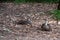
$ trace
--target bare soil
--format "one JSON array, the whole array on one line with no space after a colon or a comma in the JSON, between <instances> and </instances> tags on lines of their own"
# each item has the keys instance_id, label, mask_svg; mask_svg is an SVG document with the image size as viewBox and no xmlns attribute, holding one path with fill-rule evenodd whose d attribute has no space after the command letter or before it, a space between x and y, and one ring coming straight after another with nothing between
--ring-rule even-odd
<instances>
[{"instance_id":1,"label":"bare soil","mask_svg":"<svg viewBox=\"0 0 60 40\"><path fill-rule=\"evenodd\" d=\"M56 9L57 8L57 4L53 4L41 3L26 3L28 4L24 3L26 4L21 3L21 4L7 3L0 3L0 40L60 40L60 25L56 25L56 22L53 21L56 21L51 18L48 20L52 28L52 31L42 31L41 28L42 23L44 23L44 20L42 19L48 18L50 15L49 16L47 11ZM31 25L20 25L16 24L16 20L17 21L21 20L22 18L23 20L26 19L30 19L32 23L32 27ZM51 21L52 21L52 22L51 23Z\"/></svg>"}]
</instances>

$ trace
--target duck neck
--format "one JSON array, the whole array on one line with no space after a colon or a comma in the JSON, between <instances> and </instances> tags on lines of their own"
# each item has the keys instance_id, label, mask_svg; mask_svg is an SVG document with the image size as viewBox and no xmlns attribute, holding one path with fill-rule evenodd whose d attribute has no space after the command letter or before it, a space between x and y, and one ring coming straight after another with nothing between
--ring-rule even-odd
<instances>
[{"instance_id":1,"label":"duck neck","mask_svg":"<svg viewBox=\"0 0 60 40\"><path fill-rule=\"evenodd\" d=\"M47 19L45 22L45 25L49 24L48 23Z\"/></svg>"}]
</instances>

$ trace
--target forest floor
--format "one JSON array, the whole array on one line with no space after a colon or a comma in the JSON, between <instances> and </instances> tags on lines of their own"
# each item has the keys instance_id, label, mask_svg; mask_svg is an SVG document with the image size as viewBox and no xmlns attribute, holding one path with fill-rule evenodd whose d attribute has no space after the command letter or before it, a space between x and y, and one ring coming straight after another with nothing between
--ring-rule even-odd
<instances>
[{"instance_id":1,"label":"forest floor","mask_svg":"<svg viewBox=\"0 0 60 40\"><path fill-rule=\"evenodd\" d=\"M48 20L52 28L52 31L42 31L41 28L42 23L44 23L44 20L42 19L48 18L50 15L49 16L47 11L56 9L57 8L57 4L48 4L44 3L46 4L42 3L35 3L31 4L33 3L28 4L30 3L26 4L21 4L23 3L19 4L7 3L0 3L0 40L60 40L60 25L57 25L55 20L54 20L51 18ZM15 22L21 20L22 19L30 19L32 23L32 27L31 25L19 25Z\"/></svg>"}]
</instances>

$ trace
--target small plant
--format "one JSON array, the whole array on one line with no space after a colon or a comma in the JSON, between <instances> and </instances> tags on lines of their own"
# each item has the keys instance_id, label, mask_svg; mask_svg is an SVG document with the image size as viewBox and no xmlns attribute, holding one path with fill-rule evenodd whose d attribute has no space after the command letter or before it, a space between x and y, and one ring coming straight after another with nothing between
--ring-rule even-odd
<instances>
[{"instance_id":1,"label":"small plant","mask_svg":"<svg viewBox=\"0 0 60 40\"><path fill-rule=\"evenodd\" d=\"M54 15L52 17L57 20L57 25L58 23L58 22L60 19L60 10L54 10L50 11L51 12L49 13Z\"/></svg>"}]
</instances>

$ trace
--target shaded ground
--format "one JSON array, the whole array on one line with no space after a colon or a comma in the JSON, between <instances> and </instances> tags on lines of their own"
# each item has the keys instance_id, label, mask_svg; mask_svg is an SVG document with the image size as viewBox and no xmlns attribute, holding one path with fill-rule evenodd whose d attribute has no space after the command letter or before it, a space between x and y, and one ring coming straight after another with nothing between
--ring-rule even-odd
<instances>
[{"instance_id":1,"label":"shaded ground","mask_svg":"<svg viewBox=\"0 0 60 40\"><path fill-rule=\"evenodd\" d=\"M55 25L57 24L50 21L53 21L52 17L51 19L50 17L49 21L52 27L52 31L48 32L44 31L41 31L40 26L41 28L41 24L45 22L44 21L43 19L48 17L50 16L44 13L48 13L46 12L50 10L56 9L57 5L58 4L43 4L39 3L38 5L38 3L32 4L27 3L29 4L18 4L18 5L11 3L5 3L1 4L0 2L0 40L59 40L60 38L60 27ZM14 22L21 20L22 19L27 19L27 18L31 20L33 26L32 27L29 25L30 26L26 25L18 25Z\"/></svg>"}]
</instances>

